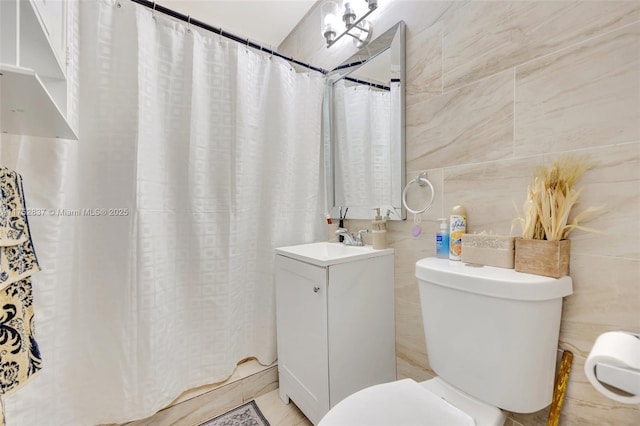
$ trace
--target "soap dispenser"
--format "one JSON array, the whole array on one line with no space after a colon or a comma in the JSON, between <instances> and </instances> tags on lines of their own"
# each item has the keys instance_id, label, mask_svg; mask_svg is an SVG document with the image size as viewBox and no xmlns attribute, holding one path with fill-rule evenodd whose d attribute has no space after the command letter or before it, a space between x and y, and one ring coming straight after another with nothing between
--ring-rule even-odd
<instances>
[{"instance_id":1,"label":"soap dispenser","mask_svg":"<svg viewBox=\"0 0 640 426\"><path fill-rule=\"evenodd\" d=\"M436 258L449 259L449 227L447 218L440 218L441 223L439 231L436 234Z\"/></svg>"},{"instance_id":2,"label":"soap dispenser","mask_svg":"<svg viewBox=\"0 0 640 426\"><path fill-rule=\"evenodd\" d=\"M372 222L372 243L373 249L386 249L386 221L382 217L380 213L380 208L373 208L376 212L375 218Z\"/></svg>"}]
</instances>

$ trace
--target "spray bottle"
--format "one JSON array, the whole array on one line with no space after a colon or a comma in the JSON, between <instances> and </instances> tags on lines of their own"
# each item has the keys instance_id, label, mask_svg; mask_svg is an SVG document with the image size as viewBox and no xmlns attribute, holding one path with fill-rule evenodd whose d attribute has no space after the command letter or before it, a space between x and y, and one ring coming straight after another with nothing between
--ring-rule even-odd
<instances>
[{"instance_id":1,"label":"spray bottle","mask_svg":"<svg viewBox=\"0 0 640 426\"><path fill-rule=\"evenodd\" d=\"M466 231L466 220L467 222L466 209L462 206L454 206L450 216L450 242L449 259L454 260L461 260L462 244L462 236Z\"/></svg>"},{"instance_id":2,"label":"spray bottle","mask_svg":"<svg viewBox=\"0 0 640 426\"><path fill-rule=\"evenodd\" d=\"M449 259L449 227L447 218L440 218L441 223L439 231L436 234L436 258Z\"/></svg>"}]
</instances>

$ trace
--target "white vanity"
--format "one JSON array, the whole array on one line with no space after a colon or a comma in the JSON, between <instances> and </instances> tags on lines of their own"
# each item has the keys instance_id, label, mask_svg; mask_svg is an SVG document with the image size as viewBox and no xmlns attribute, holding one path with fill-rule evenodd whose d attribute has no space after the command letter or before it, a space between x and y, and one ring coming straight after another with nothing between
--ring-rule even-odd
<instances>
[{"instance_id":1,"label":"white vanity","mask_svg":"<svg viewBox=\"0 0 640 426\"><path fill-rule=\"evenodd\" d=\"M280 396L287 404L290 398L313 423L317 424L327 411L347 396L366 387L396 380L394 305L394 264L393 249L373 250L371 246L357 247L325 242L286 247L276 249L276 286L278 359Z\"/></svg>"}]
</instances>

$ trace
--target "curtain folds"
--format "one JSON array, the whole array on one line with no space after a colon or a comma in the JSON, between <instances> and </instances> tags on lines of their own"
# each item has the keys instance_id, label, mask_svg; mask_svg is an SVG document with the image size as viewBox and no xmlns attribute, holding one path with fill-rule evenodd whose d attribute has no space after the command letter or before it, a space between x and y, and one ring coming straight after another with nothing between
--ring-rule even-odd
<instances>
[{"instance_id":1,"label":"curtain folds","mask_svg":"<svg viewBox=\"0 0 640 426\"><path fill-rule=\"evenodd\" d=\"M324 81L322 74L298 74L285 62L215 36L204 35L132 3L80 2L79 82L80 142L4 136L1 144L2 163L23 173L29 206L78 211L74 216L59 214L32 218L32 233L43 271L34 278L35 307L44 366L41 376L6 401L8 424L82 425L121 422L151 415L189 388L226 379L240 359L253 356L266 365L276 360L273 267L274 247L314 241L324 235L320 211L321 106Z\"/></svg>"},{"instance_id":2,"label":"curtain folds","mask_svg":"<svg viewBox=\"0 0 640 426\"><path fill-rule=\"evenodd\" d=\"M400 155L391 150L391 105L393 98L390 92L377 90L365 85L346 84L343 79L334 84L334 113L336 145L336 197L339 205L362 207L369 209L373 207L397 206L391 196L391 184L393 177L390 158Z\"/></svg>"}]
</instances>

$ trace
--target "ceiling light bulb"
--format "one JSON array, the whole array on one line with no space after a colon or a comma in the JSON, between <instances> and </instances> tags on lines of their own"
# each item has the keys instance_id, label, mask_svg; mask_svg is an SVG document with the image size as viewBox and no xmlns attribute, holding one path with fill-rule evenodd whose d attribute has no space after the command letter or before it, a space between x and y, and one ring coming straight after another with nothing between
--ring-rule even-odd
<instances>
[{"instance_id":1,"label":"ceiling light bulb","mask_svg":"<svg viewBox=\"0 0 640 426\"><path fill-rule=\"evenodd\" d=\"M336 37L339 19L338 18L338 5L332 1L328 1L323 3L321 7L321 33L324 38L328 44L332 42Z\"/></svg>"},{"instance_id":2,"label":"ceiling light bulb","mask_svg":"<svg viewBox=\"0 0 640 426\"><path fill-rule=\"evenodd\" d=\"M335 28L330 24L326 24L324 28L323 33L323 37L324 37L327 44L331 43L335 40L336 32Z\"/></svg>"},{"instance_id":3,"label":"ceiling light bulb","mask_svg":"<svg viewBox=\"0 0 640 426\"><path fill-rule=\"evenodd\" d=\"M351 28L356 20L356 14L354 10L351 6L351 2L345 2L344 7L345 9L342 18L345 24L346 28Z\"/></svg>"}]
</instances>

